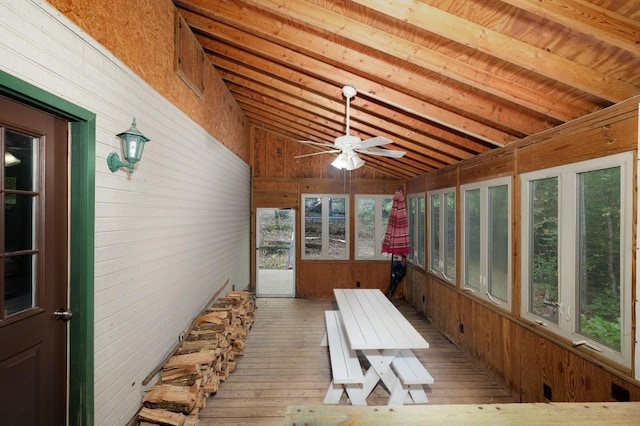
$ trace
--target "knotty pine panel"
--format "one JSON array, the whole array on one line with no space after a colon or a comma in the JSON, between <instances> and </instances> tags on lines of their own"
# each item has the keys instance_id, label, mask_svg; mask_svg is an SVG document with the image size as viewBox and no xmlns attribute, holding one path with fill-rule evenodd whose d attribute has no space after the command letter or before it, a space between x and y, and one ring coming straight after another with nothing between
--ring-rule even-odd
<instances>
[{"instance_id":1,"label":"knotty pine panel","mask_svg":"<svg viewBox=\"0 0 640 426\"><path fill-rule=\"evenodd\" d=\"M413 179L409 180L406 185L406 193L409 194L420 193L425 191L425 176L420 176L420 177Z\"/></svg>"},{"instance_id":2,"label":"knotty pine panel","mask_svg":"<svg viewBox=\"0 0 640 426\"><path fill-rule=\"evenodd\" d=\"M429 274L428 277L428 284L430 291L430 302L428 310L429 314L428 317L432 323L438 327L444 335L452 341L457 343L460 339L459 330L459 325L461 322L459 304L459 297L453 285L445 283Z\"/></svg>"},{"instance_id":3,"label":"knotty pine panel","mask_svg":"<svg viewBox=\"0 0 640 426\"><path fill-rule=\"evenodd\" d=\"M347 189L345 192L349 192L349 185L361 180L389 180L400 181L375 168L371 161L366 162L364 166L352 171L339 170L330 165L337 154L325 154L299 158L295 156L319 152L318 151L298 141L265 129L252 127L251 134L253 151L252 156L252 162L254 177L269 178L312 179L319 179L340 180Z\"/></svg>"},{"instance_id":4,"label":"knotty pine panel","mask_svg":"<svg viewBox=\"0 0 640 426\"><path fill-rule=\"evenodd\" d=\"M426 283L426 277L423 271L414 267L409 262L407 265L407 272L404 280L413 284L409 287L405 287L404 299L413 306L415 307L418 312L428 318L429 318L427 310L428 302L430 297L429 293L429 289Z\"/></svg>"},{"instance_id":5,"label":"knotty pine panel","mask_svg":"<svg viewBox=\"0 0 640 426\"><path fill-rule=\"evenodd\" d=\"M566 136L557 136L565 140L561 143L555 138L521 148L516 151L518 173L523 173L604 156L637 149L637 111L620 117L620 121L588 128L570 138Z\"/></svg>"},{"instance_id":6,"label":"knotty pine panel","mask_svg":"<svg viewBox=\"0 0 640 426\"><path fill-rule=\"evenodd\" d=\"M612 396L612 383L630 392L628 398L632 401L640 401L640 388L637 384L622 379L608 370L581 357L542 336L523 329L520 347L522 362L527 368L521 370L522 402L547 402L543 391L545 384L551 391L551 400L555 402L594 401L616 401Z\"/></svg>"},{"instance_id":7,"label":"knotty pine panel","mask_svg":"<svg viewBox=\"0 0 640 426\"><path fill-rule=\"evenodd\" d=\"M458 179L458 167L454 165L455 166L448 166L433 172L426 175L426 187L428 190L432 189L436 190L437 189L452 187L456 186Z\"/></svg>"},{"instance_id":8,"label":"knotty pine panel","mask_svg":"<svg viewBox=\"0 0 640 426\"><path fill-rule=\"evenodd\" d=\"M285 208L299 208L300 198L298 188L298 183L294 181L272 181L256 180L253 185L252 194L254 208L268 207Z\"/></svg>"},{"instance_id":9,"label":"knotty pine panel","mask_svg":"<svg viewBox=\"0 0 640 426\"><path fill-rule=\"evenodd\" d=\"M513 149L508 146L503 149L499 149L481 154L471 159L459 163L459 184L465 184L513 174L514 168L514 154Z\"/></svg>"},{"instance_id":10,"label":"knotty pine panel","mask_svg":"<svg viewBox=\"0 0 640 426\"><path fill-rule=\"evenodd\" d=\"M333 288L356 288L356 282L360 281L360 288L377 289L386 292L390 282L391 266L390 261L371 261L367 262L345 261L299 261L297 265L297 279L296 288L297 296L303 298L333 298ZM394 293L394 297L401 297L403 293L403 284L401 283Z\"/></svg>"}]
</instances>

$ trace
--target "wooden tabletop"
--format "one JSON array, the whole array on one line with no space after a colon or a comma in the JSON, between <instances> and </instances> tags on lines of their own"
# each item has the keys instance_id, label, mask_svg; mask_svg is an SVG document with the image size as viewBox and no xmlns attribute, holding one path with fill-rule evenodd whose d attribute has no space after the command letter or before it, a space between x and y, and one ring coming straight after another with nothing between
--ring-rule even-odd
<instances>
[{"instance_id":1,"label":"wooden tabletop","mask_svg":"<svg viewBox=\"0 0 640 426\"><path fill-rule=\"evenodd\" d=\"M379 289L334 289L334 293L345 327L350 344L353 349L413 349L428 348L429 344Z\"/></svg>"}]
</instances>

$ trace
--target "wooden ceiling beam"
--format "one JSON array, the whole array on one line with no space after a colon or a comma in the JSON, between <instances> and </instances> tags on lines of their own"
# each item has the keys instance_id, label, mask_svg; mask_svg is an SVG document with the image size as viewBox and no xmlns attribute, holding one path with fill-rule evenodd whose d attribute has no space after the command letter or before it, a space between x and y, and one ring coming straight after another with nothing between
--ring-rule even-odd
<instances>
[{"instance_id":1,"label":"wooden ceiling beam","mask_svg":"<svg viewBox=\"0 0 640 426\"><path fill-rule=\"evenodd\" d=\"M539 0L500 0L515 7L544 18L556 22L573 30L606 42L621 49L627 50L635 55L640 55L640 23L633 19L626 17L587 1L581 0L547 0L543 2Z\"/></svg>"},{"instance_id":2,"label":"wooden ceiling beam","mask_svg":"<svg viewBox=\"0 0 640 426\"><path fill-rule=\"evenodd\" d=\"M267 2L260 0L236 0L268 13L280 16L281 20L294 19L305 25L345 37L349 40L372 48L403 62L418 66L442 76L453 79L469 86L563 122L593 112L589 110L581 110L577 102L571 102L542 96L538 88L515 82L514 76L503 69L485 70L398 36L385 32L356 20L305 1L274 0Z\"/></svg>"},{"instance_id":3,"label":"wooden ceiling beam","mask_svg":"<svg viewBox=\"0 0 640 426\"><path fill-rule=\"evenodd\" d=\"M453 162L468 158L487 150L483 145L472 150L467 147L463 149L458 148L451 138L446 142L420 133L410 127L401 125L392 120L384 121L384 117L389 117L388 109L371 104L351 101L351 130L355 130L354 134L364 139L373 136L384 136L396 142L401 148L411 150L433 157L444 164L449 164ZM320 121L326 121L329 129L334 132L333 137L322 142L333 142L333 138L345 133L345 104L344 100L338 103L331 99L326 100L332 105L327 104L322 108L289 95L286 84L282 87L283 91L277 91L271 86L266 86L250 81L247 77L224 74L225 80L238 86L244 86L274 99L268 106L284 110L310 121L315 125ZM340 123L337 130L333 123ZM416 144L427 149L415 148ZM312 113L309 109L316 109ZM372 111L378 115L373 115Z\"/></svg>"},{"instance_id":4,"label":"wooden ceiling beam","mask_svg":"<svg viewBox=\"0 0 640 426\"><path fill-rule=\"evenodd\" d=\"M396 160L392 162L387 157L384 161L379 157L361 155L366 162L365 167L374 165L376 170L392 175L399 179L407 179L413 176L420 175L436 169L419 162L419 167L415 167L409 166L405 163L399 162ZM269 121L264 121L258 117L253 117L253 110L246 115L256 120L255 127L263 128L291 139L291 135L288 130L287 126L277 122ZM294 159L297 161L318 161L317 155L313 157Z\"/></svg>"},{"instance_id":5,"label":"wooden ceiling beam","mask_svg":"<svg viewBox=\"0 0 640 426\"><path fill-rule=\"evenodd\" d=\"M400 8L397 3L388 1L366 0L351 0L361 5L404 22L408 22L422 30L427 31L479 50L485 53L528 70L612 102L619 102L640 93L640 88L607 75L600 73L593 69L556 55L503 34L459 17L417 0L406 0Z\"/></svg>"},{"instance_id":6,"label":"wooden ceiling beam","mask_svg":"<svg viewBox=\"0 0 640 426\"><path fill-rule=\"evenodd\" d=\"M254 116L261 116L284 123L294 129L298 129L304 132L308 126L313 125L312 121L301 123L297 116L281 111L276 114L269 109L268 104L264 105L257 105L244 95L240 95L235 99L239 102L254 112ZM442 156L427 147L421 149L418 147L407 148L404 146L410 144L405 141L396 139L393 144L409 150L402 161L410 159L417 161L421 158L423 158L422 162L432 168L439 168L443 166L458 161L449 157L442 158ZM324 139L320 142L327 143L333 143L333 141ZM232 91L240 90L240 87L234 87ZM313 133L315 129L309 127L309 131Z\"/></svg>"},{"instance_id":7,"label":"wooden ceiling beam","mask_svg":"<svg viewBox=\"0 0 640 426\"><path fill-rule=\"evenodd\" d=\"M329 110L334 111L340 108L339 116L333 116L334 121L344 122L344 97L340 102L340 106L336 107L334 101L330 106L327 102L320 107L314 107L318 99L335 100L331 97L318 95L314 91L326 90L326 83L317 79L311 79L307 76L265 59L257 59L259 68L246 66L243 60L248 59L249 53L237 51L232 54L240 61L231 61L214 53L209 54L211 62L222 71L223 79L225 70L264 85L264 90L276 89L284 95L275 97L284 97L299 98L297 94L300 90L299 84L290 83L305 79L306 94L311 100L306 99L290 103L322 117ZM376 102L370 103L371 96L363 92L363 96L356 97L355 112L352 116L358 119L358 105L362 110L377 112L382 118L377 117L372 124L381 123L386 127L387 122L392 121L406 129L398 134L414 139L416 132L430 138L424 142L429 144L429 140L435 140L434 147L464 159L465 154L456 154L444 147L439 147L442 141L459 148L466 152L475 154L487 151L491 147L487 144L473 139L425 121L417 119L403 111L399 111L393 107L386 107L378 111ZM200 42L207 48L211 47L215 50L217 46L215 41L204 39ZM275 77L287 74L287 80L282 80ZM342 93L337 88L336 93Z\"/></svg>"},{"instance_id":8,"label":"wooden ceiling beam","mask_svg":"<svg viewBox=\"0 0 640 426\"><path fill-rule=\"evenodd\" d=\"M531 114L519 106L499 102L498 98L489 101L475 91L466 91L452 87L383 61L291 27L266 20L246 20L242 8L232 7L223 1L216 2L218 6L225 5L221 9L203 0L191 0L192 8L196 7L199 13L183 11L183 15L194 31L214 37L250 50L253 54L267 57L310 74L321 76L331 75L333 80L339 77L335 70L344 75L343 84L352 83L361 90L369 91L369 85L362 86L347 79L356 75L369 81L376 81L380 87L392 85L427 102L442 99L458 114L463 112L476 120L487 123L496 128L509 129L511 133L522 136L545 130L560 123L551 122L536 114ZM232 23L234 27L216 21L222 15L226 21L237 20ZM332 64L336 64L342 57L341 69ZM355 64L366 64L366 66L356 69ZM374 73L375 70L385 70L384 74ZM426 106L424 102L421 108L415 111L424 110ZM381 96L374 88L371 92ZM453 122L450 120L443 120L439 123ZM291 40L296 40L297 44L293 45Z\"/></svg>"}]
</instances>

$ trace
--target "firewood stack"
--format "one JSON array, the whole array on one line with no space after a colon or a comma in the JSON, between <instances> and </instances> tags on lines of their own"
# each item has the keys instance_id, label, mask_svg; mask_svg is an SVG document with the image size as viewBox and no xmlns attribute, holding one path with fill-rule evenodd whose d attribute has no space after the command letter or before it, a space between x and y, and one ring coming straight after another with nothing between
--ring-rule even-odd
<instances>
[{"instance_id":1,"label":"firewood stack","mask_svg":"<svg viewBox=\"0 0 640 426\"><path fill-rule=\"evenodd\" d=\"M225 297L217 299L213 305L196 318L186 338L164 365L160 373L160 382L147 391L143 399L143 406L138 415L139 425L169 425L186 426L198 424L198 412L205 406L207 398L217 392L219 383L227 379L236 366L235 357L244 354L245 340L253 322L256 308L253 293L242 291L231 291Z\"/></svg>"}]
</instances>

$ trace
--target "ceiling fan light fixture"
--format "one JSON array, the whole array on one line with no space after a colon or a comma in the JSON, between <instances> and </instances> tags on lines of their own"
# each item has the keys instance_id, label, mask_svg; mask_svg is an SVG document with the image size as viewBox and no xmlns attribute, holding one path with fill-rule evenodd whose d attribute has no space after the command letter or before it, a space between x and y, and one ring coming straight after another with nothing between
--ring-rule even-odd
<instances>
[{"instance_id":1,"label":"ceiling fan light fixture","mask_svg":"<svg viewBox=\"0 0 640 426\"><path fill-rule=\"evenodd\" d=\"M353 170L358 168L364 165L365 161L356 154L353 150L349 149L345 149L342 153L339 154L331 164L333 166L339 169Z\"/></svg>"}]
</instances>

